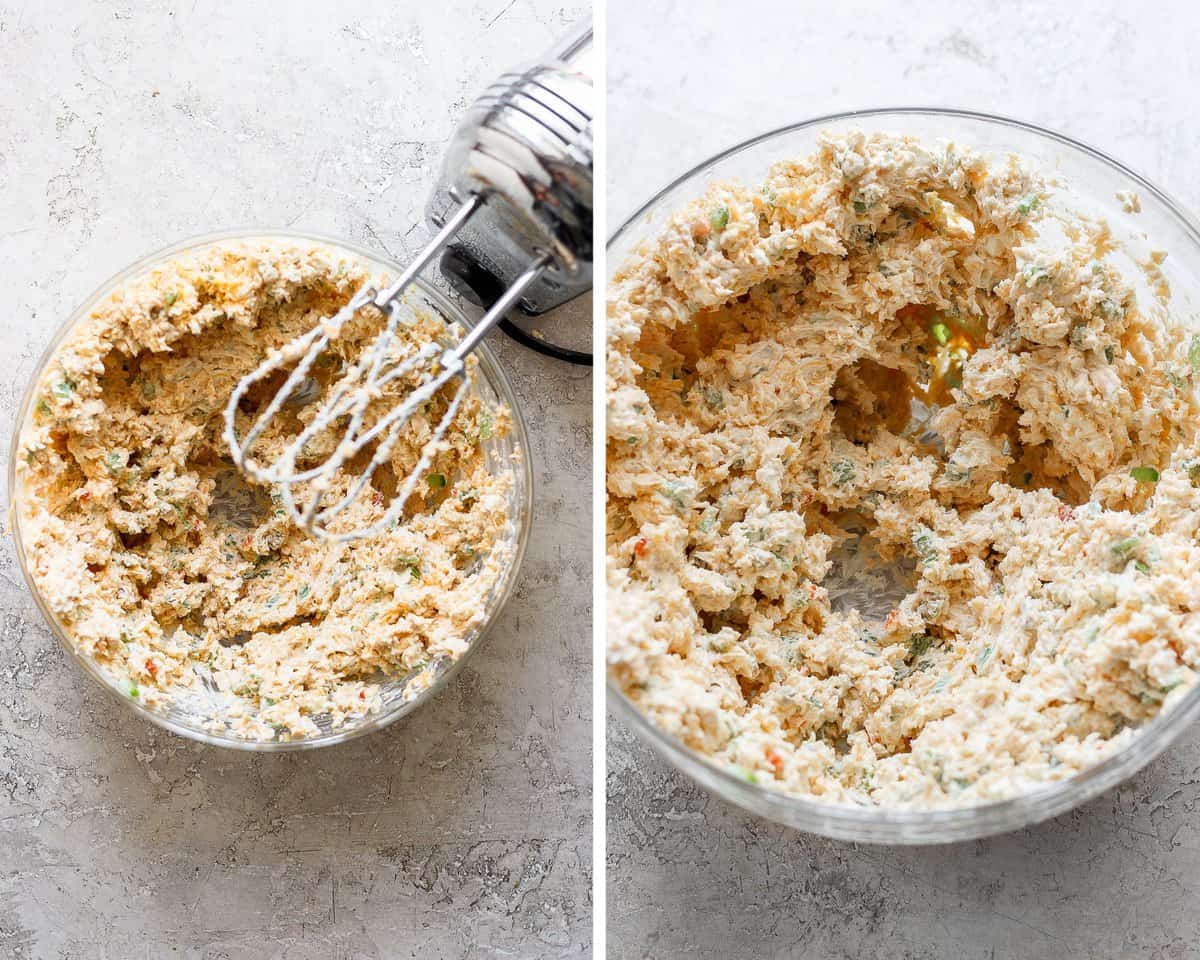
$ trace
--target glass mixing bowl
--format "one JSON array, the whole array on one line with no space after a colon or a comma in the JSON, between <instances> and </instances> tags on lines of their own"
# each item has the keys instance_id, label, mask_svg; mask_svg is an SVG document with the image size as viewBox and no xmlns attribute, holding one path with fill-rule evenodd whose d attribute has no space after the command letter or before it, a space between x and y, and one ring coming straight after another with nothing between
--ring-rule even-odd
<instances>
[{"instance_id":1,"label":"glass mixing bowl","mask_svg":"<svg viewBox=\"0 0 1200 960\"><path fill-rule=\"evenodd\" d=\"M618 228L607 245L610 276L642 242L658 233L675 210L703 194L712 182L734 180L752 184L764 178L772 162L811 154L821 132L865 131L913 135L925 141L948 140L988 153L1017 153L1044 172L1061 175L1068 189L1056 191L1056 200L1082 213L1105 217L1128 252L1114 258L1145 304L1150 293L1134 260L1144 258L1153 247L1170 252L1163 269L1171 286L1171 322L1200 331L1200 223L1173 198L1138 174L1094 148L1027 123L968 111L925 108L871 110L826 116L766 133L736 146L697 166L660 191ZM919 844L969 839L1005 832L1050 818L1080 804L1131 776L1164 750L1200 713L1200 684L1192 689L1170 710L1159 714L1119 751L1069 779L1054 782L1011 799L962 808L924 810L851 806L791 795L753 784L718 766L658 728L610 680L608 697L617 715L647 740L658 753L709 791L749 811L799 829L839 839L876 843ZM1133 189L1141 199L1141 214L1126 214L1115 193Z\"/></svg>"},{"instance_id":2,"label":"glass mixing bowl","mask_svg":"<svg viewBox=\"0 0 1200 960\"><path fill-rule=\"evenodd\" d=\"M336 744L387 726L436 697L476 651L499 616L514 587L529 535L532 512L532 473L526 424L506 376L485 343L475 350L480 375L474 379L472 389L490 403L503 403L512 413L513 428L506 437L487 440L483 446L489 468L512 467L514 479L510 495L508 528L502 535L510 548L510 562L490 593L481 626L468 638L468 647L456 660L436 659L402 677L378 678L381 709L333 728L318 718L319 735L288 740L251 741L229 731L213 732L205 723L219 697L199 695L185 697L163 708L151 708L131 698L92 659L78 652L45 602L30 573L22 541L19 504L23 493L16 469L20 437L29 416L44 369L61 344L104 296L131 278L147 273L162 263L217 242L253 239L276 239L316 242L358 257L372 273L398 274L402 267L361 246L323 235L273 230L246 230L210 234L186 240L148 255L104 283L79 306L58 331L40 359L18 410L10 453L9 482L14 538L19 566L41 612L64 647L82 669L131 710L166 730L209 744L256 751L292 751ZM465 317L449 299L419 279L406 294L410 305L469 327Z\"/></svg>"}]
</instances>

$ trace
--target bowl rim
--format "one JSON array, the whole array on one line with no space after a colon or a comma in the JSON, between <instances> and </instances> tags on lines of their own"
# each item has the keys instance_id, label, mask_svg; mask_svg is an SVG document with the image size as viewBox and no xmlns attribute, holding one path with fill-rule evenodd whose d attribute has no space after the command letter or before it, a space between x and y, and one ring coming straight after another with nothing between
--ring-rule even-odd
<instances>
[{"instance_id":1,"label":"bowl rim","mask_svg":"<svg viewBox=\"0 0 1200 960\"><path fill-rule=\"evenodd\" d=\"M46 368L70 333L102 298L133 277L144 274L169 258L221 242L264 240L307 241L351 253L374 267L384 266L398 274L404 267L387 252L376 251L354 241L319 232L267 227L243 227L196 234L147 252L94 288L67 316L57 329L37 360L14 416L7 474L10 526L18 563L24 582L45 622L74 662L112 697L159 728L197 742L240 751L264 753L294 752L332 746L384 729L437 697L483 644L501 616L515 590L532 529L534 480L527 423L507 375L487 343L481 343L475 348L486 382L511 412L515 447L521 454L513 465L519 487L517 516L513 517L514 548L488 617L473 635L466 650L443 670L425 690L391 710L365 716L361 722L312 737L283 741L260 741L213 732L184 724L119 692L91 658L78 651L46 603L29 570L21 529L17 467L20 443L37 387ZM412 281L423 297L449 320L469 330L472 324L460 307L421 276Z\"/></svg>"},{"instance_id":2,"label":"bowl rim","mask_svg":"<svg viewBox=\"0 0 1200 960\"><path fill-rule=\"evenodd\" d=\"M765 816L787 826L841 840L888 844L929 844L976 839L1031 826L1083 804L1138 772L1181 736L1200 715L1200 683L1195 684L1170 710L1159 713L1113 754L1063 780L1051 781L1010 798L966 806L927 809L867 806L817 800L803 795L791 794L746 781L655 725L608 675L606 682L609 705L662 757L696 783L750 813ZM1195 245L1200 246L1200 222L1180 203L1141 174L1090 144L1024 120L958 107L904 106L867 108L833 113L775 128L739 142L694 165L668 183L621 222L607 239L607 252L676 189L733 156L789 134L825 125L863 119L922 117L944 118L1012 128L1068 147L1116 171L1161 203ZM609 263L606 271L610 281L617 264Z\"/></svg>"}]
</instances>

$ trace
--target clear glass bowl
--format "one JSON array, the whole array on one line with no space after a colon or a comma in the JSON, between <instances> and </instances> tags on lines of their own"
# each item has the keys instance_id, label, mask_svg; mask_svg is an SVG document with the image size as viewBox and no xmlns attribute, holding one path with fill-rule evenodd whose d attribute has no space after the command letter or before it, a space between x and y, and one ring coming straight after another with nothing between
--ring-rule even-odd
<instances>
[{"instance_id":1,"label":"clear glass bowl","mask_svg":"<svg viewBox=\"0 0 1200 960\"><path fill-rule=\"evenodd\" d=\"M127 696L91 658L79 653L46 604L29 571L21 534L21 485L16 469L20 437L32 407L36 387L59 346L104 296L123 283L181 255L218 242L255 239L277 239L318 243L355 256L373 273L398 274L402 267L357 244L317 234L272 230L243 230L209 234L184 241L149 254L99 286L67 319L44 352L27 387L16 417L10 453L9 484L16 552L21 572L46 621L80 667L129 709L164 729L207 744L257 751L293 751L336 744L385 727L436 697L480 646L512 592L530 533L533 483L526 424L506 376L485 343L475 351L481 376L475 378L472 388L488 402L505 404L512 413L513 428L508 435L483 444L488 465L497 470L507 466L513 470L509 528L504 534L511 548L511 560L491 592L482 624L469 639L468 649L454 661L436 659L417 672L378 681L383 706L378 711L330 729L319 721L320 734L288 740L258 741L241 738L231 731L215 732L205 728L205 716L200 715L198 699L190 697L161 709L151 708ZM409 292L410 303L468 327L467 319L451 301L425 282L418 279ZM203 705L211 709L211 697Z\"/></svg>"},{"instance_id":2,"label":"clear glass bowl","mask_svg":"<svg viewBox=\"0 0 1200 960\"><path fill-rule=\"evenodd\" d=\"M1067 189L1056 192L1055 199L1082 213L1104 216L1132 256L1141 259L1154 247L1170 252L1163 268L1172 290L1171 321L1200 331L1200 223L1173 198L1138 174L1094 148L1027 123L968 111L926 108L892 108L831 115L766 133L729 149L689 171L655 195L616 230L608 244L609 272L613 273L641 243L658 233L673 212L702 194L712 182L733 180L752 184L764 178L772 162L811 154L822 131L843 132L855 129L912 135L926 141L949 140L987 153L1017 153L1039 169L1065 178ZM608 698L617 715L643 736L658 753L709 791L749 811L799 829L839 839L889 844L924 844L976 838L1009 831L1050 818L1087 801L1135 773L1167 748L1200 713L1200 685L1191 690L1171 710L1161 713L1121 749L1089 769L1011 799L962 808L923 810L852 806L794 796L753 784L719 767L658 728L610 681ZM1116 260L1145 304L1148 290L1132 257ZM1127 215L1115 195L1119 190L1133 190L1140 196L1141 214Z\"/></svg>"}]
</instances>

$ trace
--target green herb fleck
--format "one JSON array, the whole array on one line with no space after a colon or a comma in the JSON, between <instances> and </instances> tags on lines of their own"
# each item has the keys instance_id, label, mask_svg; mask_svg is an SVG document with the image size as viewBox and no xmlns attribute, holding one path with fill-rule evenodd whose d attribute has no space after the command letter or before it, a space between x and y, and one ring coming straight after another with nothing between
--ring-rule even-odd
<instances>
[{"instance_id":1,"label":"green herb fleck","mask_svg":"<svg viewBox=\"0 0 1200 960\"><path fill-rule=\"evenodd\" d=\"M752 784L758 784L758 779L755 772L735 764L730 766L730 770L737 776Z\"/></svg>"},{"instance_id":2,"label":"green herb fleck","mask_svg":"<svg viewBox=\"0 0 1200 960\"><path fill-rule=\"evenodd\" d=\"M1025 269L1024 276L1027 285L1032 286L1036 284L1050 280L1050 275L1047 267L1040 265L1034 265Z\"/></svg>"},{"instance_id":3,"label":"green herb fleck","mask_svg":"<svg viewBox=\"0 0 1200 960\"><path fill-rule=\"evenodd\" d=\"M929 566L935 562L938 556L937 548L934 542L933 532L930 528L921 526L912 538L913 546L925 566Z\"/></svg>"},{"instance_id":4,"label":"green herb fleck","mask_svg":"<svg viewBox=\"0 0 1200 960\"><path fill-rule=\"evenodd\" d=\"M1147 575L1150 573L1150 565L1141 559L1136 559L1134 565L1136 570L1141 573Z\"/></svg>"},{"instance_id":5,"label":"green herb fleck","mask_svg":"<svg viewBox=\"0 0 1200 960\"><path fill-rule=\"evenodd\" d=\"M840 486L844 486L853 480L855 473L853 463L849 460L844 458L833 462L830 468L836 485Z\"/></svg>"},{"instance_id":6,"label":"green herb fleck","mask_svg":"<svg viewBox=\"0 0 1200 960\"><path fill-rule=\"evenodd\" d=\"M947 345L951 337L951 332L949 326L944 322L939 320L931 324L930 328L930 332L940 345L944 346Z\"/></svg>"},{"instance_id":7,"label":"green herb fleck","mask_svg":"<svg viewBox=\"0 0 1200 960\"><path fill-rule=\"evenodd\" d=\"M863 200L857 199L853 201L853 207L856 213L860 215L866 214L868 209L868 204Z\"/></svg>"},{"instance_id":8,"label":"green herb fleck","mask_svg":"<svg viewBox=\"0 0 1200 960\"><path fill-rule=\"evenodd\" d=\"M407 569L414 580L421 580L420 556L402 556L397 559L397 569L401 571Z\"/></svg>"},{"instance_id":9,"label":"green herb fleck","mask_svg":"<svg viewBox=\"0 0 1200 960\"><path fill-rule=\"evenodd\" d=\"M677 513L683 513L689 504L684 489L681 485L675 482L669 482L659 487L658 491L660 495L670 502Z\"/></svg>"},{"instance_id":10,"label":"green herb fleck","mask_svg":"<svg viewBox=\"0 0 1200 960\"><path fill-rule=\"evenodd\" d=\"M1194 373L1200 373L1200 336L1195 336L1191 339L1188 354L1188 361Z\"/></svg>"},{"instance_id":11,"label":"green herb fleck","mask_svg":"<svg viewBox=\"0 0 1200 960\"><path fill-rule=\"evenodd\" d=\"M178 299L178 294L176 291L172 290L165 295L164 300L165 305L168 307L172 306Z\"/></svg>"},{"instance_id":12,"label":"green herb fleck","mask_svg":"<svg viewBox=\"0 0 1200 960\"><path fill-rule=\"evenodd\" d=\"M494 426L494 418L490 412L485 412L480 415L477 428L477 436L480 441L489 439L493 436Z\"/></svg>"},{"instance_id":13,"label":"green herb fleck","mask_svg":"<svg viewBox=\"0 0 1200 960\"><path fill-rule=\"evenodd\" d=\"M39 398L36 405L36 409L38 413L45 415L51 413L51 408L44 398Z\"/></svg>"},{"instance_id":14,"label":"green herb fleck","mask_svg":"<svg viewBox=\"0 0 1200 960\"><path fill-rule=\"evenodd\" d=\"M429 486L433 488L444 488L447 484L447 480L444 474L440 473L431 473L426 478Z\"/></svg>"},{"instance_id":15,"label":"green herb fleck","mask_svg":"<svg viewBox=\"0 0 1200 960\"><path fill-rule=\"evenodd\" d=\"M1112 552L1119 557L1126 558L1137 547L1140 541L1140 537L1129 537L1113 543L1111 547Z\"/></svg>"},{"instance_id":16,"label":"green herb fleck","mask_svg":"<svg viewBox=\"0 0 1200 960\"><path fill-rule=\"evenodd\" d=\"M914 659L921 656L931 648L934 642L933 637L925 633L911 635L908 644L908 659Z\"/></svg>"},{"instance_id":17,"label":"green herb fleck","mask_svg":"<svg viewBox=\"0 0 1200 960\"><path fill-rule=\"evenodd\" d=\"M728 225L730 217L730 212L728 206L722 205L713 209L710 216L710 225L714 231L721 231Z\"/></svg>"},{"instance_id":18,"label":"green herb fleck","mask_svg":"<svg viewBox=\"0 0 1200 960\"><path fill-rule=\"evenodd\" d=\"M953 460L947 462L944 472L946 479L952 482L964 482L969 480L974 467L963 467Z\"/></svg>"},{"instance_id":19,"label":"green herb fleck","mask_svg":"<svg viewBox=\"0 0 1200 960\"><path fill-rule=\"evenodd\" d=\"M298 592L298 599L302 600L309 596L311 592L311 588L308 584L304 584Z\"/></svg>"},{"instance_id":20,"label":"green herb fleck","mask_svg":"<svg viewBox=\"0 0 1200 960\"><path fill-rule=\"evenodd\" d=\"M1113 345L1109 345L1104 348L1104 354L1106 361L1110 364L1114 362L1115 356L1115 349Z\"/></svg>"},{"instance_id":21,"label":"green herb fleck","mask_svg":"<svg viewBox=\"0 0 1200 960\"><path fill-rule=\"evenodd\" d=\"M54 385L51 391L57 399L62 400L68 399L74 394L77 384L69 378Z\"/></svg>"},{"instance_id":22,"label":"green herb fleck","mask_svg":"<svg viewBox=\"0 0 1200 960\"><path fill-rule=\"evenodd\" d=\"M994 651L992 645L989 644L984 646L977 658L976 663L977 670L982 670L990 660Z\"/></svg>"},{"instance_id":23,"label":"green herb fleck","mask_svg":"<svg viewBox=\"0 0 1200 960\"><path fill-rule=\"evenodd\" d=\"M1035 194L1029 194L1021 200L1017 208L1019 214L1026 216L1040 205L1040 197Z\"/></svg>"},{"instance_id":24,"label":"green herb fleck","mask_svg":"<svg viewBox=\"0 0 1200 960\"><path fill-rule=\"evenodd\" d=\"M1159 472L1154 467L1141 466L1130 469L1130 474L1138 483L1151 483L1159 481Z\"/></svg>"}]
</instances>

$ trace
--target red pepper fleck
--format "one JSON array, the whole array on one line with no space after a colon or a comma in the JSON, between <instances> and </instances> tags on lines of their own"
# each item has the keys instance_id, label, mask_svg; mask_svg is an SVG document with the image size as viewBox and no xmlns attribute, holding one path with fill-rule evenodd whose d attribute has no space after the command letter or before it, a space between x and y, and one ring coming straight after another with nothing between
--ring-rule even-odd
<instances>
[{"instance_id":1,"label":"red pepper fleck","mask_svg":"<svg viewBox=\"0 0 1200 960\"><path fill-rule=\"evenodd\" d=\"M782 775L783 769L783 759L773 750L769 748L766 752L766 758L774 770L777 775Z\"/></svg>"},{"instance_id":2,"label":"red pepper fleck","mask_svg":"<svg viewBox=\"0 0 1200 960\"><path fill-rule=\"evenodd\" d=\"M634 552L637 557L644 557L646 554L648 545L646 538L641 538L634 544Z\"/></svg>"}]
</instances>

